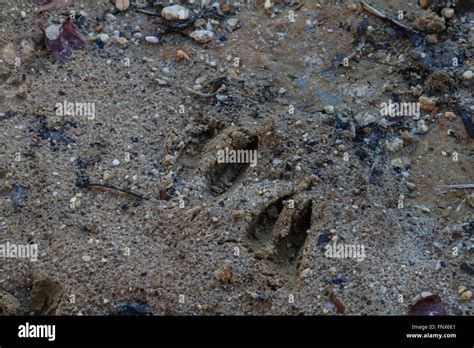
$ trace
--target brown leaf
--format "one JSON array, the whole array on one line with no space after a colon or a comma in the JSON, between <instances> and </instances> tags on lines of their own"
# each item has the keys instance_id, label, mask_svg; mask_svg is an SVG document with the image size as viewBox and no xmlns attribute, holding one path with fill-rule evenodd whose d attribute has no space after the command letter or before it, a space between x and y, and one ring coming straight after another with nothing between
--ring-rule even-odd
<instances>
[{"instance_id":1,"label":"brown leaf","mask_svg":"<svg viewBox=\"0 0 474 348\"><path fill-rule=\"evenodd\" d=\"M61 25L50 24L45 21L43 21L38 24L45 31L46 37L46 46L51 50L53 54L59 61L63 63L72 57L73 50L84 48L85 44L76 31L74 25L70 21L66 21Z\"/></svg>"},{"instance_id":2,"label":"brown leaf","mask_svg":"<svg viewBox=\"0 0 474 348\"><path fill-rule=\"evenodd\" d=\"M79 35L76 31L74 26L70 21L66 21L63 25L62 32L62 36L68 43L69 47L76 50L79 49L83 48L85 46L85 42L81 39Z\"/></svg>"},{"instance_id":3,"label":"brown leaf","mask_svg":"<svg viewBox=\"0 0 474 348\"><path fill-rule=\"evenodd\" d=\"M345 307L343 303L338 299L334 293L331 293L330 296L330 300L332 301L336 308L337 313L342 314L344 314L345 310Z\"/></svg>"},{"instance_id":4,"label":"brown leaf","mask_svg":"<svg viewBox=\"0 0 474 348\"><path fill-rule=\"evenodd\" d=\"M410 306L408 311L408 315L425 316L440 316L447 315L447 311L442 302L440 297L437 295L432 295L423 298L415 303L414 305Z\"/></svg>"},{"instance_id":5,"label":"brown leaf","mask_svg":"<svg viewBox=\"0 0 474 348\"><path fill-rule=\"evenodd\" d=\"M64 8L70 6L74 4L74 0L53 0L50 2L46 3L43 1L40 2L41 5L39 7L38 12L41 12L55 10Z\"/></svg>"}]
</instances>

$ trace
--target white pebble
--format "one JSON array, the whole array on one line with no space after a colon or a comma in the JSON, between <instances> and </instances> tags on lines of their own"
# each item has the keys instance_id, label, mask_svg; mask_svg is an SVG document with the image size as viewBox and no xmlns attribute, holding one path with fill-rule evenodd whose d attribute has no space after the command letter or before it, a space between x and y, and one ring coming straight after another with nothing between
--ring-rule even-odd
<instances>
[{"instance_id":1,"label":"white pebble","mask_svg":"<svg viewBox=\"0 0 474 348\"><path fill-rule=\"evenodd\" d=\"M120 161L118 159L114 159L112 162L113 167L114 166L116 166L120 165Z\"/></svg>"},{"instance_id":2,"label":"white pebble","mask_svg":"<svg viewBox=\"0 0 474 348\"><path fill-rule=\"evenodd\" d=\"M462 79L469 80L473 77L473 72L470 70L468 70L464 72L462 76L464 78Z\"/></svg>"},{"instance_id":3,"label":"white pebble","mask_svg":"<svg viewBox=\"0 0 474 348\"><path fill-rule=\"evenodd\" d=\"M146 42L150 43L155 44L159 43L159 38L156 36L146 36L145 39Z\"/></svg>"}]
</instances>

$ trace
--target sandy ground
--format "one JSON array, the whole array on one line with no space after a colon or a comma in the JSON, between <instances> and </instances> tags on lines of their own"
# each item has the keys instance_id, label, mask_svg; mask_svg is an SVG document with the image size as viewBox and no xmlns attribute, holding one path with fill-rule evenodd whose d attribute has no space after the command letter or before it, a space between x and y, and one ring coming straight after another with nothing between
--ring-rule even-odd
<instances>
[{"instance_id":1,"label":"sandy ground","mask_svg":"<svg viewBox=\"0 0 474 348\"><path fill-rule=\"evenodd\" d=\"M474 225L472 189L446 189L439 185L473 184L473 144L459 115L474 113L473 82L462 75L473 68L474 13L461 7L429 43L405 36L402 31L358 8L352 10L346 2L278 1L266 11L264 1L232 3L230 11L207 11L201 24L212 26L215 40L204 46L189 36L195 25L171 33L159 17L136 11L134 6L121 14L107 1L77 1L68 8L36 13L34 1L0 1L0 243L38 244L38 259L0 258L0 314L102 315L117 314L220 315L404 315L420 296L439 295L449 315L473 315L473 301L458 294L474 290L472 233ZM73 9L76 15L73 23L87 45L62 64L44 46L44 35L36 23L41 19L61 20ZM382 117L379 106L390 100L411 103L423 95L437 102L429 111L423 109L419 116ZM402 22L411 26L427 12L415 0L369 2L395 19L404 10ZM258 151L258 165L217 163L217 150L226 148ZM327 257L324 246L333 242L364 247L364 259ZM94 103L95 115L57 115L57 102ZM344 66L344 58L350 56L360 42L367 42ZM159 37L158 45L144 41L147 34ZM186 53L190 59L177 60L177 49ZM114 29L127 40L115 42ZM96 38L102 33L110 37L104 44ZM160 13L161 6L139 8ZM230 28L229 19L238 19L237 27Z\"/></svg>"}]
</instances>

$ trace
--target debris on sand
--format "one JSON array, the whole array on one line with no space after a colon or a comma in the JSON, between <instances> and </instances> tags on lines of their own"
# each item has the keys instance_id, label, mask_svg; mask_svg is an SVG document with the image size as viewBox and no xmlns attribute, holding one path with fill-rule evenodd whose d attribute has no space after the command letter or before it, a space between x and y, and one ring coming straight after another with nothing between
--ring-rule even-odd
<instances>
[{"instance_id":1,"label":"debris on sand","mask_svg":"<svg viewBox=\"0 0 474 348\"><path fill-rule=\"evenodd\" d=\"M38 9L38 12L50 11L55 10L62 9L70 6L74 4L74 0L37 0L37 3L40 5Z\"/></svg>"},{"instance_id":2,"label":"debris on sand","mask_svg":"<svg viewBox=\"0 0 474 348\"><path fill-rule=\"evenodd\" d=\"M5 291L0 290L0 315L4 316L19 315L21 310L21 305L17 298Z\"/></svg>"},{"instance_id":3,"label":"debris on sand","mask_svg":"<svg viewBox=\"0 0 474 348\"><path fill-rule=\"evenodd\" d=\"M211 42L214 38L214 34L212 31L206 30L196 30L190 34L190 37L196 41L202 44L205 44Z\"/></svg>"},{"instance_id":4,"label":"debris on sand","mask_svg":"<svg viewBox=\"0 0 474 348\"><path fill-rule=\"evenodd\" d=\"M408 311L408 315L423 316L440 316L447 315L447 311L440 298L439 295L429 295L424 297L417 301L414 305L410 306Z\"/></svg>"},{"instance_id":5,"label":"debris on sand","mask_svg":"<svg viewBox=\"0 0 474 348\"><path fill-rule=\"evenodd\" d=\"M40 23L40 27L44 30L46 41L46 46L51 50L53 54L59 61L63 63L70 59L74 50L79 50L85 46L85 42L80 37L75 28L74 24L68 20L67 20L61 24L52 24L45 22Z\"/></svg>"},{"instance_id":6,"label":"debris on sand","mask_svg":"<svg viewBox=\"0 0 474 348\"><path fill-rule=\"evenodd\" d=\"M437 16L434 12L428 12L415 20L414 25L415 29L427 33L438 33L442 32L446 30L445 19L442 17Z\"/></svg>"}]
</instances>

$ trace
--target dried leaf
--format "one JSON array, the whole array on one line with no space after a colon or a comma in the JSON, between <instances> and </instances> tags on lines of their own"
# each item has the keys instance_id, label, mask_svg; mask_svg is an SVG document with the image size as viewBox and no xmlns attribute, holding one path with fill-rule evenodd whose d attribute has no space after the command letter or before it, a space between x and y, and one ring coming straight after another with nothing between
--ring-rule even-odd
<instances>
[{"instance_id":1,"label":"dried leaf","mask_svg":"<svg viewBox=\"0 0 474 348\"><path fill-rule=\"evenodd\" d=\"M60 36L58 39L54 40L46 40L46 44L48 48L52 51L53 55L61 62L63 63L69 59L72 55L72 50L67 46L67 42Z\"/></svg>"},{"instance_id":2,"label":"dried leaf","mask_svg":"<svg viewBox=\"0 0 474 348\"><path fill-rule=\"evenodd\" d=\"M344 314L345 310L345 307L343 303L338 299L334 293L331 293L330 296L330 300L332 301L336 308L337 313L342 314Z\"/></svg>"},{"instance_id":3,"label":"dried leaf","mask_svg":"<svg viewBox=\"0 0 474 348\"><path fill-rule=\"evenodd\" d=\"M76 50L79 49L83 48L85 46L85 42L81 39L79 35L76 31L74 26L71 22L67 21L63 24L62 32L62 36L68 43L69 47Z\"/></svg>"},{"instance_id":4,"label":"dried leaf","mask_svg":"<svg viewBox=\"0 0 474 348\"><path fill-rule=\"evenodd\" d=\"M84 48L85 44L76 31L74 25L70 21L66 21L61 25L49 24L46 22L40 22L39 24L46 34L46 46L51 50L53 54L59 61L63 63L72 57L73 50Z\"/></svg>"},{"instance_id":5,"label":"dried leaf","mask_svg":"<svg viewBox=\"0 0 474 348\"><path fill-rule=\"evenodd\" d=\"M429 316L438 316L447 315L447 311L442 302L440 297L437 295L432 295L423 298L415 303L414 305L410 306L408 311L408 315Z\"/></svg>"},{"instance_id":6,"label":"dried leaf","mask_svg":"<svg viewBox=\"0 0 474 348\"><path fill-rule=\"evenodd\" d=\"M39 12L41 12L55 10L61 9L72 5L74 4L74 0L53 0L50 2L40 1L40 5L38 11Z\"/></svg>"}]
</instances>

